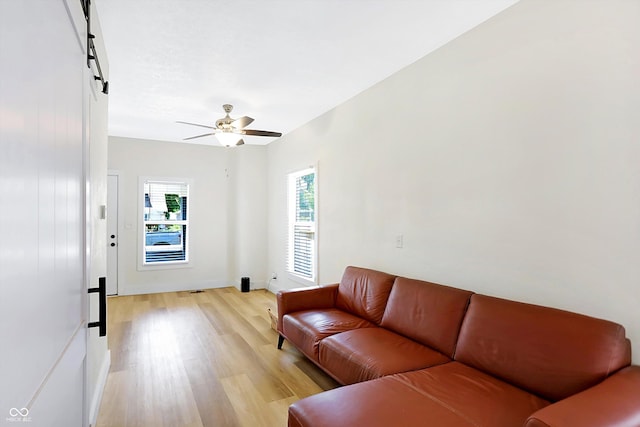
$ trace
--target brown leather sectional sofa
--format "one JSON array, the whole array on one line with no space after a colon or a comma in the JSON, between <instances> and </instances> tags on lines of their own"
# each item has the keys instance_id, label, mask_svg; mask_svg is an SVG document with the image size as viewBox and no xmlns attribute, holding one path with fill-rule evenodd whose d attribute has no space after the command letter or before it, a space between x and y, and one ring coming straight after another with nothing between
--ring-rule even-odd
<instances>
[{"instance_id":1,"label":"brown leather sectional sofa","mask_svg":"<svg viewBox=\"0 0 640 427\"><path fill-rule=\"evenodd\" d=\"M356 267L347 267L340 283L328 286L282 291L277 294L279 349L285 338L337 381L345 386L302 399L289 407L289 427L352 426L381 427L404 426L456 427L557 427L640 427L640 366L631 366L631 348L623 327L615 323L565 311L486 296L468 291Z\"/></svg>"}]
</instances>

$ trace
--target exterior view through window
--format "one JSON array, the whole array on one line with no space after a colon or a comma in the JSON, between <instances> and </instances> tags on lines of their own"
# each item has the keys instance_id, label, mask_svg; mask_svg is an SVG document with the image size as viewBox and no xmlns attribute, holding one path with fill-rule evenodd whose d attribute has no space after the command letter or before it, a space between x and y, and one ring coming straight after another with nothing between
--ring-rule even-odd
<instances>
[{"instance_id":1,"label":"exterior view through window","mask_svg":"<svg viewBox=\"0 0 640 427\"><path fill-rule=\"evenodd\" d=\"M154 265L170 263L188 263L188 222L189 184L184 182L174 182L152 181L144 181L144 198L142 202L144 206L144 248L144 265Z\"/></svg>"},{"instance_id":2,"label":"exterior view through window","mask_svg":"<svg viewBox=\"0 0 640 427\"><path fill-rule=\"evenodd\" d=\"M289 225L288 272L294 275L315 282L316 274L316 176L314 167L305 170L290 174L288 178Z\"/></svg>"}]
</instances>

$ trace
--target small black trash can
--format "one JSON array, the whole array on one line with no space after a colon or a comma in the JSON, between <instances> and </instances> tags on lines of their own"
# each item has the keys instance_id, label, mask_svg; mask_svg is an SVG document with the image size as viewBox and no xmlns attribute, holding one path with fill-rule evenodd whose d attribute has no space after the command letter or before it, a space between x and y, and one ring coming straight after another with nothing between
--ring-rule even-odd
<instances>
[{"instance_id":1,"label":"small black trash can","mask_svg":"<svg viewBox=\"0 0 640 427\"><path fill-rule=\"evenodd\" d=\"M242 277L241 280L241 292L249 292L250 290L250 278L248 277Z\"/></svg>"}]
</instances>

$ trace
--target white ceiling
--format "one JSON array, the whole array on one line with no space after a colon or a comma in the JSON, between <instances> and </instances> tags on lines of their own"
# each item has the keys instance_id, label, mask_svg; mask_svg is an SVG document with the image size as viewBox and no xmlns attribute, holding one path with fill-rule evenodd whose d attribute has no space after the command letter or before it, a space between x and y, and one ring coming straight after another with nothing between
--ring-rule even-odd
<instances>
[{"instance_id":1,"label":"white ceiling","mask_svg":"<svg viewBox=\"0 0 640 427\"><path fill-rule=\"evenodd\" d=\"M179 142L186 137L205 133L206 129L174 123L178 120L208 124L223 116L222 104L229 103L235 106L232 117L249 116L256 120L246 128L288 133L422 57L518 1L514 0L95 0L101 24L109 62L109 135ZM250 144L266 144L274 138L250 136L243 139ZM217 145L215 137L205 137L190 142Z\"/></svg>"}]
</instances>

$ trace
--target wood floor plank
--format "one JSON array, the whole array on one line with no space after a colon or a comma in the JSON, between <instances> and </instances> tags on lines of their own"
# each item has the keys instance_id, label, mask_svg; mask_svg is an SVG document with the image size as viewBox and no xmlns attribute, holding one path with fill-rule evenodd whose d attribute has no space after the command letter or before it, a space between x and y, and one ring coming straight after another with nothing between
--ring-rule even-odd
<instances>
[{"instance_id":1,"label":"wood floor plank","mask_svg":"<svg viewBox=\"0 0 640 427\"><path fill-rule=\"evenodd\" d=\"M300 399L297 397L292 397L288 398L274 401L267 404L269 410L274 420L275 425L282 426L286 426L287 424L288 407L293 403Z\"/></svg>"},{"instance_id":2,"label":"wood floor plank","mask_svg":"<svg viewBox=\"0 0 640 427\"><path fill-rule=\"evenodd\" d=\"M110 330L110 339L113 344L111 352L111 372L123 370L131 363L131 349L130 347L132 330L132 321L123 321L116 324L112 324Z\"/></svg>"},{"instance_id":3,"label":"wood floor plank","mask_svg":"<svg viewBox=\"0 0 640 427\"><path fill-rule=\"evenodd\" d=\"M209 302L199 302L198 306L216 332L220 335L226 334L232 332L232 328L228 324L222 316L215 312L215 309L213 304Z\"/></svg>"},{"instance_id":4,"label":"wood floor plank","mask_svg":"<svg viewBox=\"0 0 640 427\"><path fill-rule=\"evenodd\" d=\"M221 380L227 394L230 398L233 406L242 426L251 427L267 427L275 425L286 425L286 421L282 423L268 408L267 403L262 400L256 391L253 384L247 375L243 374L241 375L225 378Z\"/></svg>"},{"instance_id":5,"label":"wood floor plank","mask_svg":"<svg viewBox=\"0 0 640 427\"><path fill-rule=\"evenodd\" d=\"M107 378L105 389L110 393L104 393L101 405L101 412L109 414L109 417L102 417L100 424L103 427L122 427L127 425L126 419L127 405L127 394L131 385L127 383L127 377L128 373L125 371L112 371Z\"/></svg>"},{"instance_id":6,"label":"wood floor plank","mask_svg":"<svg viewBox=\"0 0 640 427\"><path fill-rule=\"evenodd\" d=\"M266 363L240 335L236 334L232 334L223 337L231 347L239 350L236 354L237 362L243 366L243 371L249 378L265 401L271 401L293 396L293 392L283 383L281 379L270 370Z\"/></svg>"},{"instance_id":7,"label":"wood floor plank","mask_svg":"<svg viewBox=\"0 0 640 427\"><path fill-rule=\"evenodd\" d=\"M304 357L297 351L280 350L274 349L274 345L268 344L257 349L257 353L266 361L270 370L283 381L296 397L300 398L305 397L339 386L332 379L322 372L314 365L305 371L300 369L296 364L298 360ZM324 377L324 383L325 387L321 387L313 378Z\"/></svg>"},{"instance_id":8,"label":"wood floor plank","mask_svg":"<svg viewBox=\"0 0 640 427\"><path fill-rule=\"evenodd\" d=\"M277 334L271 327L267 309L276 310L275 294L261 290L244 293L232 287L219 289L207 289L200 293L178 292L108 298L108 337L112 362L96 427L193 427L286 426L288 406L300 398L338 386L335 382L295 349L287 344L281 351L276 348Z\"/></svg>"},{"instance_id":9,"label":"wood floor plank","mask_svg":"<svg viewBox=\"0 0 640 427\"><path fill-rule=\"evenodd\" d=\"M185 366L201 420L204 427L227 426L239 426L240 424L232 405L219 380L212 372L207 359L191 359L185 361Z\"/></svg>"},{"instance_id":10,"label":"wood floor plank","mask_svg":"<svg viewBox=\"0 0 640 427\"><path fill-rule=\"evenodd\" d=\"M251 325L246 318L233 307L223 293L211 293L211 298L216 305L217 311L224 315L226 320L236 333L240 334L248 342L252 345L260 345L268 343L268 340Z\"/></svg>"}]
</instances>

